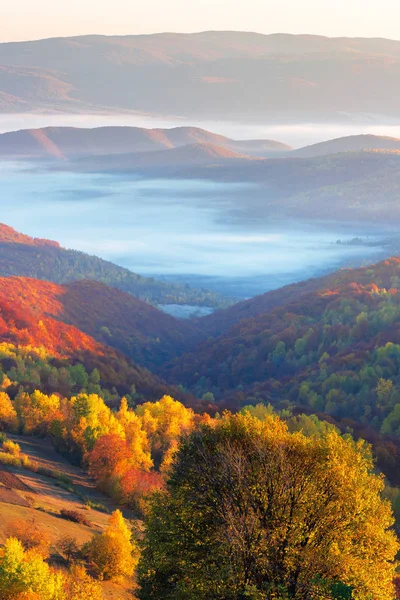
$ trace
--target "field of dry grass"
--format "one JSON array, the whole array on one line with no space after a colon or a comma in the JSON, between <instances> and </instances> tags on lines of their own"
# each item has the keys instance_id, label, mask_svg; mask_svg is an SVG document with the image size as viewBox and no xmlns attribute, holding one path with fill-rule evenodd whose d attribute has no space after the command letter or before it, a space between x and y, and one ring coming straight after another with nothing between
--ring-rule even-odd
<instances>
[{"instance_id":1,"label":"field of dry grass","mask_svg":"<svg viewBox=\"0 0 400 600\"><path fill-rule=\"evenodd\" d=\"M57 480L46 476L17 467L0 465L0 543L3 543L8 534L8 529L13 521L35 521L47 534L51 541L53 553L57 554L57 543L60 538L67 535L76 538L77 543L81 545L88 541L94 533L100 533L107 525L108 513L88 507L78 495L57 485ZM73 483L73 488L80 494L84 494L90 501L103 504L110 513L117 508L115 503L95 489L93 482L89 479L83 470L68 463L66 459L56 453L48 441L10 434L9 438L21 445L22 452L41 466L58 471L69 476ZM131 583L127 581L126 585L117 585L110 583L103 583L104 598L108 600L133 600ZM75 523L64 519L60 514L61 509L78 511L86 518L88 525ZM133 517L128 511L124 511L126 519Z\"/></svg>"}]
</instances>

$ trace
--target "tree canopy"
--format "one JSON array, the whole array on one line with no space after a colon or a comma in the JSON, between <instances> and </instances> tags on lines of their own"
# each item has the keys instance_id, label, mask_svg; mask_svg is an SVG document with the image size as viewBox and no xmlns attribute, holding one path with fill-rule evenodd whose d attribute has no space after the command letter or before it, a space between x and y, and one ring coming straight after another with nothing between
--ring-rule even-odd
<instances>
[{"instance_id":1,"label":"tree canopy","mask_svg":"<svg viewBox=\"0 0 400 600\"><path fill-rule=\"evenodd\" d=\"M267 414L262 422L248 413L226 416L211 424L204 424L185 438L177 454L166 491L155 496L146 520L146 529L139 569L140 599L199 600L203 599L228 600L272 598L299 600L341 598L393 600L394 559L399 546L391 529L393 518L389 504L381 498L383 479L375 474L369 447L365 443L342 437L333 429L320 436L306 436L301 432L290 433L285 423L275 416Z\"/></svg>"}]
</instances>

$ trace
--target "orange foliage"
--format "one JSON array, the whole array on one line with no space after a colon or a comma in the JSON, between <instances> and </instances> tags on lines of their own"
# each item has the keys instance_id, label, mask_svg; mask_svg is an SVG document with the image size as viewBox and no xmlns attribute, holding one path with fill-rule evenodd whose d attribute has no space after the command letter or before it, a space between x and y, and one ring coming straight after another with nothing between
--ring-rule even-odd
<instances>
[{"instance_id":1,"label":"orange foliage","mask_svg":"<svg viewBox=\"0 0 400 600\"><path fill-rule=\"evenodd\" d=\"M164 485L164 480L161 474L155 471L147 472L140 471L139 469L131 468L121 477L120 482L122 501L138 511L143 511L146 498L154 492L163 489Z\"/></svg>"},{"instance_id":2,"label":"orange foliage","mask_svg":"<svg viewBox=\"0 0 400 600\"><path fill-rule=\"evenodd\" d=\"M66 356L71 356L77 351L90 351L100 354L104 352L103 347L88 335L80 331L72 325L63 323L54 317L62 318L63 306L60 299L65 293L64 288L55 284L27 278L10 277L12 278L0 278L0 341L27 346L42 346L57 357Z\"/></svg>"},{"instance_id":3,"label":"orange foliage","mask_svg":"<svg viewBox=\"0 0 400 600\"><path fill-rule=\"evenodd\" d=\"M4 224L0 224L0 243L15 243L32 246L47 246L60 247L59 243L45 239L33 238L27 235L22 234L18 232L12 228Z\"/></svg>"},{"instance_id":4,"label":"orange foliage","mask_svg":"<svg viewBox=\"0 0 400 600\"><path fill-rule=\"evenodd\" d=\"M132 455L126 441L117 434L110 434L100 437L95 443L93 449L88 455L89 474L100 482L104 482L113 476L119 475L126 470L132 460Z\"/></svg>"}]
</instances>

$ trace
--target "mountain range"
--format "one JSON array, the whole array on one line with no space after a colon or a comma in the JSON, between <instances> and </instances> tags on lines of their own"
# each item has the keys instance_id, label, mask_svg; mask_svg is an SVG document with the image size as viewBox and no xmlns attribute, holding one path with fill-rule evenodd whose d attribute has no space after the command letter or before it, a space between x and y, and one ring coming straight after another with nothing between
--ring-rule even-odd
<instances>
[{"instance_id":1,"label":"mountain range","mask_svg":"<svg viewBox=\"0 0 400 600\"><path fill-rule=\"evenodd\" d=\"M330 38L308 35L262 35L253 33L209 31L195 34L166 34L119 36L84 36L25 42L4 43L0 45L0 108L1 112L47 110L84 112L109 111L140 111L193 117L233 119L316 120L349 119L375 114L399 117L397 98L399 92L400 42L392 40L353 38Z\"/></svg>"},{"instance_id":2,"label":"mountain range","mask_svg":"<svg viewBox=\"0 0 400 600\"><path fill-rule=\"evenodd\" d=\"M290 146L273 140L235 140L195 127L179 127L167 129L148 129L137 127L118 127L110 126L90 129L67 127L49 127L38 129L23 130L0 134L0 157L9 158L42 158L69 159L86 156L94 157L120 155L131 153L139 155L150 153L156 157L163 151L188 147L207 147L220 149L229 155L246 153L259 156L274 156L291 150ZM157 164L156 158L152 164Z\"/></svg>"},{"instance_id":3,"label":"mountain range","mask_svg":"<svg viewBox=\"0 0 400 600\"><path fill-rule=\"evenodd\" d=\"M56 127L12 132L0 135L0 155L3 159L39 161L39 166L46 162L45 168L70 171L121 173L125 176L208 180L252 184L252 193L246 194L244 205L238 198L239 207L252 218L299 218L327 220L377 222L391 224L400 219L398 196L400 181L400 140L396 138L370 135L351 136L330 140L295 150L279 142L271 140L233 140L199 128L150 129L123 127L109 127L90 129ZM211 306L222 305L222 301L192 302L187 298L181 303ZM159 304L165 304L161 292L159 288ZM173 292L169 303L174 303L173 297L178 293ZM69 281L62 278L57 282Z\"/></svg>"}]
</instances>

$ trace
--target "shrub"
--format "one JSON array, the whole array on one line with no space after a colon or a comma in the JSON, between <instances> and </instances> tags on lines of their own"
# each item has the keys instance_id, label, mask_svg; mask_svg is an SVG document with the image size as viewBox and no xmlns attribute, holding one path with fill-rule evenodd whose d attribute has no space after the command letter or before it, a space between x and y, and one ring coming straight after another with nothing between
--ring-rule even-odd
<instances>
[{"instance_id":1,"label":"shrub","mask_svg":"<svg viewBox=\"0 0 400 600\"><path fill-rule=\"evenodd\" d=\"M74 510L65 509L61 509L60 512L60 516L65 519L69 521L84 525L89 527L92 525L91 523L84 514L78 511Z\"/></svg>"},{"instance_id":2,"label":"shrub","mask_svg":"<svg viewBox=\"0 0 400 600\"><path fill-rule=\"evenodd\" d=\"M80 566L73 566L65 579L63 590L64 594L62 599L69 600L102 600L103 597L100 583L96 581L88 575L84 567Z\"/></svg>"},{"instance_id":3,"label":"shrub","mask_svg":"<svg viewBox=\"0 0 400 600\"><path fill-rule=\"evenodd\" d=\"M13 442L10 440L6 439L2 444L2 450L7 453L16 457L20 457L21 453L21 449L18 443Z\"/></svg>"},{"instance_id":4,"label":"shrub","mask_svg":"<svg viewBox=\"0 0 400 600\"><path fill-rule=\"evenodd\" d=\"M79 547L76 538L68 535L64 535L58 540L57 545L57 549L63 558L69 563L78 555L79 551Z\"/></svg>"}]
</instances>

